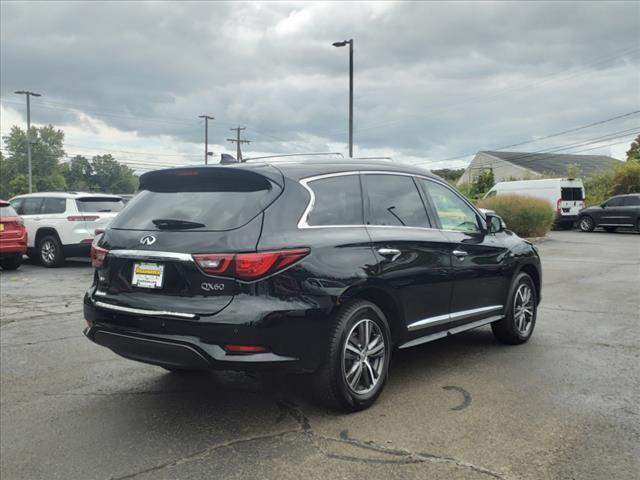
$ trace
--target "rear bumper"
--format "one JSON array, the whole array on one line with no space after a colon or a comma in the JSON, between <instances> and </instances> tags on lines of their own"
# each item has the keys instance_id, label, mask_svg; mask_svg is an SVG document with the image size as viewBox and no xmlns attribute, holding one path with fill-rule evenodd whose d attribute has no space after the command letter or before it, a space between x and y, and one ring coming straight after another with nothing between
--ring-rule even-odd
<instances>
[{"instance_id":1,"label":"rear bumper","mask_svg":"<svg viewBox=\"0 0 640 480\"><path fill-rule=\"evenodd\" d=\"M22 237L8 238L0 238L0 257L14 256L17 254L25 254L27 250L27 236L26 231Z\"/></svg>"},{"instance_id":2,"label":"rear bumper","mask_svg":"<svg viewBox=\"0 0 640 480\"><path fill-rule=\"evenodd\" d=\"M315 370L323 359L328 335L327 314L317 309L271 312L253 312L255 321L239 323L223 312L215 315L215 323L206 317L191 319L176 318L169 315L156 315L129 313L98 307L88 294L84 304L84 313L88 326L83 333L88 339L128 359L161 366L188 369L235 370L248 371L266 369L274 369L306 372ZM246 354L230 354L223 347L229 344L263 346L268 350L264 353Z\"/></svg>"}]
</instances>

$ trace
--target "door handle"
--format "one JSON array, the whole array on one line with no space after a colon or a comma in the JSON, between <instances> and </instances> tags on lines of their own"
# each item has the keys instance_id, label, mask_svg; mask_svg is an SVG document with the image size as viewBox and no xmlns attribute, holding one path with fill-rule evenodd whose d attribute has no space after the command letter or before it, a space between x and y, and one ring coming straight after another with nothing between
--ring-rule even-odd
<instances>
[{"instance_id":1,"label":"door handle","mask_svg":"<svg viewBox=\"0 0 640 480\"><path fill-rule=\"evenodd\" d=\"M460 261L464 260L464 256L465 257L469 254L465 251L456 249L452 252Z\"/></svg>"},{"instance_id":2,"label":"door handle","mask_svg":"<svg viewBox=\"0 0 640 480\"><path fill-rule=\"evenodd\" d=\"M401 251L397 249L387 248L381 248L376 251L380 254L380 255L386 258L391 257L389 261L394 261L401 255Z\"/></svg>"}]
</instances>

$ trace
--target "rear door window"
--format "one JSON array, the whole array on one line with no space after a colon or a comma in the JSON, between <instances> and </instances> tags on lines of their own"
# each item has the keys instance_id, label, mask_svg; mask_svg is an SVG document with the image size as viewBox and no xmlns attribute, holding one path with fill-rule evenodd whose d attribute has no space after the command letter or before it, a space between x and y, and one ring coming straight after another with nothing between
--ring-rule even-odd
<instances>
[{"instance_id":1,"label":"rear door window","mask_svg":"<svg viewBox=\"0 0 640 480\"><path fill-rule=\"evenodd\" d=\"M579 187L561 187L561 199L564 201L580 201L584 200L583 193L583 189Z\"/></svg>"},{"instance_id":2,"label":"rear door window","mask_svg":"<svg viewBox=\"0 0 640 480\"><path fill-rule=\"evenodd\" d=\"M236 229L246 224L271 204L281 192L281 187L264 176L250 171L232 168L214 168L149 172L141 177L141 192L132 199L127 206L112 222L111 228L130 230L157 230L220 231Z\"/></svg>"},{"instance_id":3,"label":"rear door window","mask_svg":"<svg viewBox=\"0 0 640 480\"><path fill-rule=\"evenodd\" d=\"M640 206L640 196L627 196L629 197L624 197L623 205L626 206Z\"/></svg>"},{"instance_id":4,"label":"rear door window","mask_svg":"<svg viewBox=\"0 0 640 480\"><path fill-rule=\"evenodd\" d=\"M118 198L108 198L110 197L103 198L89 197L87 198L80 198L76 200L76 203L79 211L83 213L115 212L121 211L124 206L124 202Z\"/></svg>"},{"instance_id":5,"label":"rear door window","mask_svg":"<svg viewBox=\"0 0 640 480\"><path fill-rule=\"evenodd\" d=\"M21 205L20 204L20 209L19 213L22 215L35 215L41 213L41 207L43 202L43 198L35 197L30 197L28 198L24 198Z\"/></svg>"},{"instance_id":6,"label":"rear door window","mask_svg":"<svg viewBox=\"0 0 640 480\"><path fill-rule=\"evenodd\" d=\"M64 213L66 209L66 198L61 198L49 197L44 199L42 210L42 214L55 214Z\"/></svg>"},{"instance_id":7,"label":"rear door window","mask_svg":"<svg viewBox=\"0 0 640 480\"><path fill-rule=\"evenodd\" d=\"M419 192L412 177L401 175L373 174L365 174L363 176L368 203L368 211L367 224L371 225L421 227L425 228L430 226L425 207Z\"/></svg>"},{"instance_id":8,"label":"rear door window","mask_svg":"<svg viewBox=\"0 0 640 480\"><path fill-rule=\"evenodd\" d=\"M617 207L622 206L623 197L617 197L611 199L606 203L606 207L610 207L609 208L613 207Z\"/></svg>"},{"instance_id":9,"label":"rear door window","mask_svg":"<svg viewBox=\"0 0 640 480\"><path fill-rule=\"evenodd\" d=\"M354 174L327 178L310 181L307 185L314 193L314 201L312 209L307 218L307 225L312 226L331 226L362 225L362 201L359 175Z\"/></svg>"}]
</instances>

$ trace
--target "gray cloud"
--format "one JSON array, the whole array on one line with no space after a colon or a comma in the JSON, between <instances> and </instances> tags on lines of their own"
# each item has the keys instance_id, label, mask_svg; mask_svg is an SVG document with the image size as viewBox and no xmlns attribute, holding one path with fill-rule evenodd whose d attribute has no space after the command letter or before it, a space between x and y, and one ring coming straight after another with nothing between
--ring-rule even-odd
<instances>
[{"instance_id":1,"label":"gray cloud","mask_svg":"<svg viewBox=\"0 0 640 480\"><path fill-rule=\"evenodd\" d=\"M116 128L146 136L171 135L179 142L201 142L200 113L217 116L210 133L216 142L223 143L232 124L246 124L255 149L274 152L325 147L346 141L347 51L330 47L333 41L353 37L356 43L356 143L360 150L388 150L433 161L531 138L639 108L640 104L640 35L637 28L640 4L631 2L382 3L234 3L2 2L0 88L3 102L14 102L13 90L27 88L45 93L37 117L39 122L73 121L69 108L95 115ZM580 134L586 138L640 124L638 116ZM580 140L577 134L548 144L555 145Z\"/></svg>"}]
</instances>

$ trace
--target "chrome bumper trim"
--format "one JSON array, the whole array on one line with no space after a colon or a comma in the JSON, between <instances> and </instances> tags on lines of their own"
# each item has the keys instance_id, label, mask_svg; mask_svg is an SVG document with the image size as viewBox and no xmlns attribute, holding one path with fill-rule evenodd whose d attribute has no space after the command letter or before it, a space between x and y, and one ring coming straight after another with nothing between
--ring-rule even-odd
<instances>
[{"instance_id":1,"label":"chrome bumper trim","mask_svg":"<svg viewBox=\"0 0 640 480\"><path fill-rule=\"evenodd\" d=\"M450 321L459 320L477 315L482 313L486 313L502 309L504 305L495 305L484 307L461 311L420 320L411 324L407 327L409 331L412 331L445 323Z\"/></svg>"},{"instance_id":2,"label":"chrome bumper trim","mask_svg":"<svg viewBox=\"0 0 640 480\"><path fill-rule=\"evenodd\" d=\"M146 260L173 260L187 262L194 262L192 255L184 253L160 251L144 250L128 250L124 249L120 250L110 250L108 255L113 257Z\"/></svg>"},{"instance_id":3,"label":"chrome bumper trim","mask_svg":"<svg viewBox=\"0 0 640 480\"><path fill-rule=\"evenodd\" d=\"M179 312L175 312L158 310L150 310L127 307L96 301L95 304L96 307L101 308L117 311L134 314L140 315L157 316L170 316L182 318L186 318L191 319L196 318L195 314Z\"/></svg>"}]
</instances>

